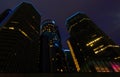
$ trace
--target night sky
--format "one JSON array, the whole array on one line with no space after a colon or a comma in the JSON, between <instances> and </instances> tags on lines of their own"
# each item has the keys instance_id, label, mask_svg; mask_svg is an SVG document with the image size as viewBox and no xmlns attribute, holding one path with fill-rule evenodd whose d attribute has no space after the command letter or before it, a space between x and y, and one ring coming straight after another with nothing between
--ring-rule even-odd
<instances>
[{"instance_id":1,"label":"night sky","mask_svg":"<svg viewBox=\"0 0 120 77\"><path fill-rule=\"evenodd\" d=\"M51 19L55 20L57 25L59 28L62 40L63 48L67 48L66 40L69 36L68 32L67 34L67 29L65 25L65 22L66 18L67 18L76 12L79 11L85 12L93 21L93 22L97 24L99 28L100 28L109 36L118 44L120 45L120 0L0 0L0 13L1 13L6 9L10 8L12 9L19 4L24 1L26 1L32 3L33 5L38 11L41 15L42 17L42 21L46 19Z\"/></svg>"}]
</instances>

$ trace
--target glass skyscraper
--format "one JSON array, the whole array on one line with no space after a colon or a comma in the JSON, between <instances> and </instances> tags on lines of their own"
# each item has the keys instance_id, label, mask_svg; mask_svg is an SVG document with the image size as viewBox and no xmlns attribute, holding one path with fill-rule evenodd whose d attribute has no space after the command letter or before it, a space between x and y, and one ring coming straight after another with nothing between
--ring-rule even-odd
<instances>
[{"instance_id":1,"label":"glass skyscraper","mask_svg":"<svg viewBox=\"0 0 120 77\"><path fill-rule=\"evenodd\" d=\"M41 39L40 41L41 45L40 47L42 48L40 48L42 52L42 54L40 56L42 60L42 62L41 60L42 64L41 66L43 70L43 72L67 72L67 67L64 53L62 49L61 40L61 39L58 28L55 23L56 22L50 19L48 19L44 21L43 22L41 25L41 34L40 39Z\"/></svg>"},{"instance_id":2,"label":"glass skyscraper","mask_svg":"<svg viewBox=\"0 0 120 77\"><path fill-rule=\"evenodd\" d=\"M9 12L9 10L6 10L6 12L3 12L5 13L0 15L4 15L0 24L0 72L39 72L39 61L40 47L39 42L40 26L40 22L41 18L39 14L34 8L31 4L23 2L23 3L18 6L14 9Z\"/></svg>"},{"instance_id":3,"label":"glass skyscraper","mask_svg":"<svg viewBox=\"0 0 120 77\"><path fill-rule=\"evenodd\" d=\"M119 58L120 54L120 46L116 45L105 33L96 26L88 16L83 13L77 12L66 20L66 24L68 32L69 32L70 36L67 41L67 43L70 49L75 65L78 72L79 72L82 66L84 66L84 65L87 61L88 60L94 60L96 58L104 60L108 60L109 61L114 60Z\"/></svg>"}]
</instances>

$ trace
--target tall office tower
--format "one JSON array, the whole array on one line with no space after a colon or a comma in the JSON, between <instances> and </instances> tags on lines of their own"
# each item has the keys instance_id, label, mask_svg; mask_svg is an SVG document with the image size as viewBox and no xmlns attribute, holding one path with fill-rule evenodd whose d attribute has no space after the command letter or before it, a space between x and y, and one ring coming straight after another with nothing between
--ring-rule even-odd
<instances>
[{"instance_id":1,"label":"tall office tower","mask_svg":"<svg viewBox=\"0 0 120 77\"><path fill-rule=\"evenodd\" d=\"M12 11L1 23L0 26L0 72L39 72L39 59L40 49L39 42L40 26L39 28L40 22L40 16L39 14L31 4L23 2L23 3L18 6L13 10Z\"/></svg>"},{"instance_id":2,"label":"tall office tower","mask_svg":"<svg viewBox=\"0 0 120 77\"><path fill-rule=\"evenodd\" d=\"M68 38L67 43L70 49L74 62L75 62L76 68L78 72L80 71L80 67L82 67L86 61L87 60L91 60L95 58L110 60L118 59L120 55L120 47L113 42L107 35L96 26L96 24L94 24L90 18L83 13L78 12L76 13L67 19L66 23L67 29L70 35L70 38Z\"/></svg>"},{"instance_id":3,"label":"tall office tower","mask_svg":"<svg viewBox=\"0 0 120 77\"><path fill-rule=\"evenodd\" d=\"M43 22L41 26L41 32L42 30L41 34L41 38L40 36L41 41L40 42L41 44L40 48L42 52L41 56L40 54L42 60L41 63L42 61L41 69L42 67L42 72L66 72L67 70L65 58L62 48L60 35L58 29L58 28L53 20L49 19L48 19L44 21Z\"/></svg>"}]
</instances>

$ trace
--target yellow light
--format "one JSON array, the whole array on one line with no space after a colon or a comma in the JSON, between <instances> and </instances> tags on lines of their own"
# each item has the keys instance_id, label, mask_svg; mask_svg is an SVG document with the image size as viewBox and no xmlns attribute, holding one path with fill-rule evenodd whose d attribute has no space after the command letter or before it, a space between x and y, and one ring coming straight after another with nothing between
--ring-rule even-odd
<instances>
[{"instance_id":1,"label":"yellow light","mask_svg":"<svg viewBox=\"0 0 120 77\"><path fill-rule=\"evenodd\" d=\"M95 54L98 54L99 52L103 51L108 48L111 47L120 47L120 46L116 45L108 45L104 47L96 51L95 50Z\"/></svg>"},{"instance_id":2,"label":"yellow light","mask_svg":"<svg viewBox=\"0 0 120 77\"><path fill-rule=\"evenodd\" d=\"M35 26L34 28L30 23L30 27L34 30L35 30Z\"/></svg>"},{"instance_id":3,"label":"yellow light","mask_svg":"<svg viewBox=\"0 0 120 77\"><path fill-rule=\"evenodd\" d=\"M14 27L9 27L9 29L14 30Z\"/></svg>"},{"instance_id":4,"label":"yellow light","mask_svg":"<svg viewBox=\"0 0 120 77\"><path fill-rule=\"evenodd\" d=\"M73 23L75 24L71 25L68 31L69 33L73 27L77 25L77 23Z\"/></svg>"},{"instance_id":5,"label":"yellow light","mask_svg":"<svg viewBox=\"0 0 120 77\"><path fill-rule=\"evenodd\" d=\"M103 68L107 71L105 72L110 72L108 68L107 67Z\"/></svg>"},{"instance_id":6,"label":"yellow light","mask_svg":"<svg viewBox=\"0 0 120 77\"><path fill-rule=\"evenodd\" d=\"M94 44L90 44L91 48Z\"/></svg>"},{"instance_id":7,"label":"yellow light","mask_svg":"<svg viewBox=\"0 0 120 77\"><path fill-rule=\"evenodd\" d=\"M100 67L96 66L95 67L95 68L97 72L101 72L101 71Z\"/></svg>"},{"instance_id":8,"label":"yellow light","mask_svg":"<svg viewBox=\"0 0 120 77\"><path fill-rule=\"evenodd\" d=\"M95 51L103 47L105 45L101 45L97 47L98 48L92 49Z\"/></svg>"},{"instance_id":9,"label":"yellow light","mask_svg":"<svg viewBox=\"0 0 120 77\"><path fill-rule=\"evenodd\" d=\"M48 45L51 47L53 47L53 45Z\"/></svg>"},{"instance_id":10,"label":"yellow light","mask_svg":"<svg viewBox=\"0 0 120 77\"><path fill-rule=\"evenodd\" d=\"M23 35L27 37L28 36L25 32L20 29L19 30Z\"/></svg>"},{"instance_id":11,"label":"yellow light","mask_svg":"<svg viewBox=\"0 0 120 77\"><path fill-rule=\"evenodd\" d=\"M63 72L63 69L59 70L62 72Z\"/></svg>"},{"instance_id":12,"label":"yellow light","mask_svg":"<svg viewBox=\"0 0 120 77\"><path fill-rule=\"evenodd\" d=\"M117 57L113 59L117 60L115 59L120 59L120 56Z\"/></svg>"},{"instance_id":13,"label":"yellow light","mask_svg":"<svg viewBox=\"0 0 120 77\"><path fill-rule=\"evenodd\" d=\"M69 32L70 32L72 28L78 24L77 22L72 25L70 27L68 31ZM88 18L84 18L82 19L78 22L83 22L85 20L91 20Z\"/></svg>"},{"instance_id":14,"label":"yellow light","mask_svg":"<svg viewBox=\"0 0 120 77\"><path fill-rule=\"evenodd\" d=\"M25 32L20 29L19 30L23 35L31 40L31 39Z\"/></svg>"},{"instance_id":15,"label":"yellow light","mask_svg":"<svg viewBox=\"0 0 120 77\"><path fill-rule=\"evenodd\" d=\"M91 20L88 18L84 18L79 21L82 22L85 20Z\"/></svg>"},{"instance_id":16,"label":"yellow light","mask_svg":"<svg viewBox=\"0 0 120 77\"><path fill-rule=\"evenodd\" d=\"M86 46L94 46L91 44L93 44L101 39L103 37L99 37L95 39L86 44Z\"/></svg>"},{"instance_id":17,"label":"yellow light","mask_svg":"<svg viewBox=\"0 0 120 77\"><path fill-rule=\"evenodd\" d=\"M68 39L67 42L68 46L70 49L70 51L75 65L78 72L80 71L80 67L77 60L73 50L71 45Z\"/></svg>"}]
</instances>

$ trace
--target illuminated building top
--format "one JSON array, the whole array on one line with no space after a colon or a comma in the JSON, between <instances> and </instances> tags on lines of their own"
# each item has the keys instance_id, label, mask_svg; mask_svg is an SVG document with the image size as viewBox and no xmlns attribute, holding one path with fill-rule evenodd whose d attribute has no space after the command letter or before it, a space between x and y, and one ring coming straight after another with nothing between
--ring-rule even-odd
<instances>
[{"instance_id":1,"label":"illuminated building top","mask_svg":"<svg viewBox=\"0 0 120 77\"><path fill-rule=\"evenodd\" d=\"M54 20L48 19L44 21L43 21L41 25L41 34L42 34L48 37L51 44L55 44L55 45L59 43L60 45L61 40L60 35L58 29L58 27L56 25ZM51 45L51 47L52 47L52 46Z\"/></svg>"}]
</instances>

